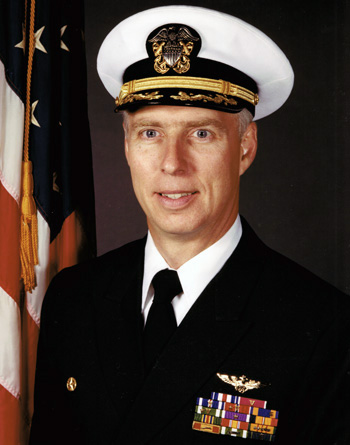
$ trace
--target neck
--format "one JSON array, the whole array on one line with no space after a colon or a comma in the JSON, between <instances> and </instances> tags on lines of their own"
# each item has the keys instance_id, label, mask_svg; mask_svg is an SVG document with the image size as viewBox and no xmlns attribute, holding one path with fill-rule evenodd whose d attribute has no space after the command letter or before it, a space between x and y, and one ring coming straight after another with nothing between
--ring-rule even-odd
<instances>
[{"instance_id":1,"label":"neck","mask_svg":"<svg viewBox=\"0 0 350 445\"><path fill-rule=\"evenodd\" d=\"M160 234L150 228L149 229L155 244L158 250L169 266L175 270L179 268L185 263L209 247L220 239L231 228L232 224L230 226L221 232L214 234L216 235L206 237L200 236L171 234Z\"/></svg>"},{"instance_id":2,"label":"neck","mask_svg":"<svg viewBox=\"0 0 350 445\"><path fill-rule=\"evenodd\" d=\"M174 269L177 269L192 258L210 246L211 244L205 245L207 244L200 245L195 242L185 242L178 240L174 239L160 240L152 235L156 246L158 250L169 266Z\"/></svg>"}]
</instances>

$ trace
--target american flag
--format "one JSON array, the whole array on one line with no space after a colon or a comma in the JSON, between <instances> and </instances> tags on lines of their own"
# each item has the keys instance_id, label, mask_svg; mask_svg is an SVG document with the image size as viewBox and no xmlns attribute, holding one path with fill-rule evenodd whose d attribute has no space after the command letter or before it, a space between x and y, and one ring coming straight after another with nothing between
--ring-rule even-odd
<instances>
[{"instance_id":1,"label":"american flag","mask_svg":"<svg viewBox=\"0 0 350 445\"><path fill-rule=\"evenodd\" d=\"M95 225L91 146L87 113L86 74L83 25L84 9L83 0L4 0L0 0L0 445L26 444L33 410L33 393L37 342L40 324L40 315L43 298L50 280L61 269L96 254ZM35 267L36 285L32 292L24 292L21 277L20 250L22 165L25 104L30 89L29 157L33 166L34 194L38 223L38 263ZM34 50L30 88L27 84L29 25L32 19L34 26ZM35 15L30 15L31 8L35 8Z\"/></svg>"}]
</instances>

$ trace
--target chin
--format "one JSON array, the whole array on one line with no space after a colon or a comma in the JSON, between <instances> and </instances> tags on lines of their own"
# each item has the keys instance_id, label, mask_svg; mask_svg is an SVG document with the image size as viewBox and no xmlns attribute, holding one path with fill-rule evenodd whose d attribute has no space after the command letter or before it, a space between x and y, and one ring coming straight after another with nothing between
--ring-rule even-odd
<instances>
[{"instance_id":1,"label":"chin","mask_svg":"<svg viewBox=\"0 0 350 445\"><path fill-rule=\"evenodd\" d=\"M168 223L160 225L155 226L158 233L160 234L172 236L177 236L190 237L195 235L200 232L200 225L196 224L191 224L184 222L180 223L179 222L175 223Z\"/></svg>"}]
</instances>

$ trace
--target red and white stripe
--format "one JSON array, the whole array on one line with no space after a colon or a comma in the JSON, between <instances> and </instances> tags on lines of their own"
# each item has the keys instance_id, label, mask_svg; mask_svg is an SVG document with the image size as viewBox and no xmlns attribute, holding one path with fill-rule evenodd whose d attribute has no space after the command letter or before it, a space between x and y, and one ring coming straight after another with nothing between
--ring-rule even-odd
<instances>
[{"instance_id":1,"label":"red and white stripe","mask_svg":"<svg viewBox=\"0 0 350 445\"><path fill-rule=\"evenodd\" d=\"M75 213L71 214L65 221L60 234L50 246L50 230L46 222L38 211L38 248L39 264L35 267L37 287L30 293L21 298L20 264L19 256L20 236L20 201L24 116L24 105L8 84L5 76L4 67L0 60L0 445L26 445L33 409L33 396L37 343L39 331L41 306L49 282L53 275L62 268L76 263L78 246L81 237L80 226L76 220Z\"/></svg>"},{"instance_id":2,"label":"red and white stripe","mask_svg":"<svg viewBox=\"0 0 350 445\"><path fill-rule=\"evenodd\" d=\"M3 64L0 64L0 426L0 444L18 444L22 441L21 428L21 373L22 355L20 295L20 263L18 254L20 238L20 214L19 207L23 145L24 104L7 84Z\"/></svg>"}]
</instances>

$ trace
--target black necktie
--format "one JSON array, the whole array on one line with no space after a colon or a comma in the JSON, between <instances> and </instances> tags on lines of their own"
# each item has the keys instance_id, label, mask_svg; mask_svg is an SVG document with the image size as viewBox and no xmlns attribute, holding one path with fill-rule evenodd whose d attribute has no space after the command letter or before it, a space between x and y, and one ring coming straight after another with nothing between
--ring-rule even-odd
<instances>
[{"instance_id":1,"label":"black necktie","mask_svg":"<svg viewBox=\"0 0 350 445\"><path fill-rule=\"evenodd\" d=\"M155 292L153 302L148 315L143 337L144 343L144 356L146 373L148 373L176 329L177 325L173 307L171 303L172 299L177 295L183 291L176 271L166 269L157 273L152 280L153 287Z\"/></svg>"}]
</instances>

